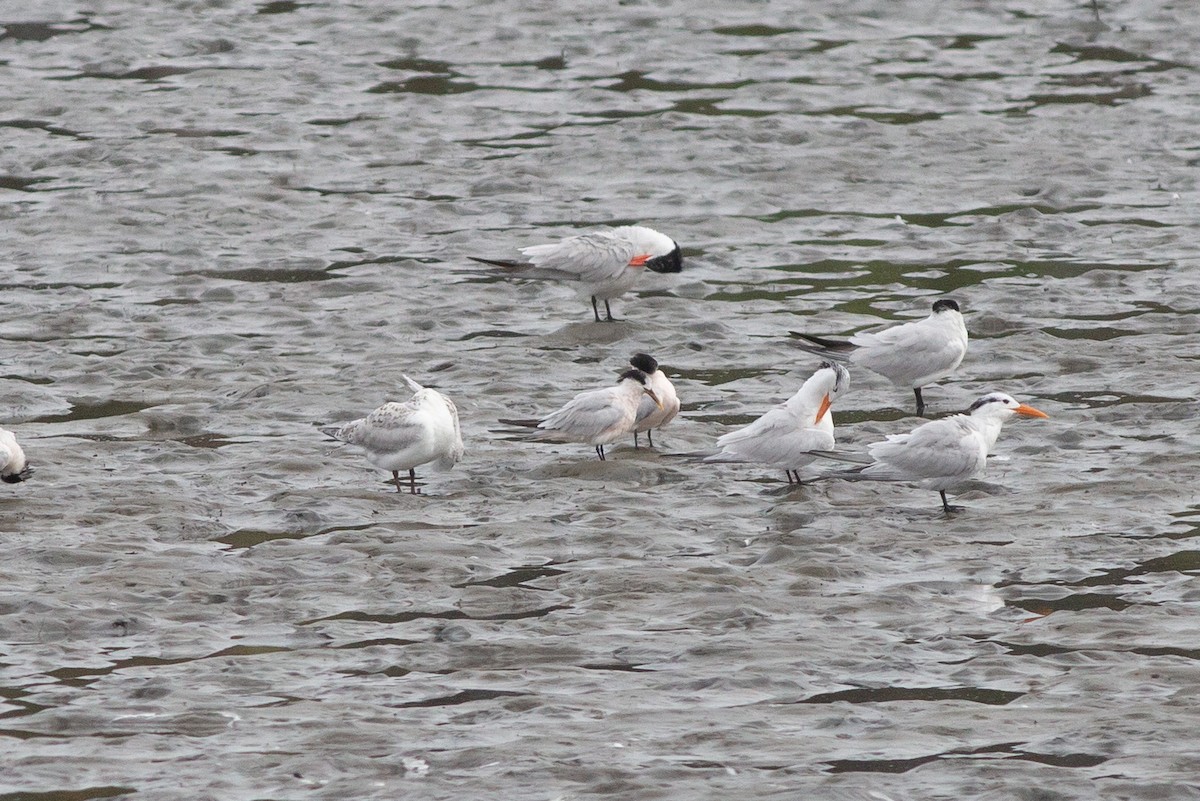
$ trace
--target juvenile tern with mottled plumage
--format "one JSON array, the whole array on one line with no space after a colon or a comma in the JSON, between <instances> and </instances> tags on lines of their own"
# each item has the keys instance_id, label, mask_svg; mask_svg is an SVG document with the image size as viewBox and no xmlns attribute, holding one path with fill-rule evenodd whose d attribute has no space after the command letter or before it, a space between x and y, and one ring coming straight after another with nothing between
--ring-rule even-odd
<instances>
[{"instance_id":1,"label":"juvenile tern with mottled plumage","mask_svg":"<svg viewBox=\"0 0 1200 801\"><path fill-rule=\"evenodd\" d=\"M1000 434L1003 423L1015 415L1038 418L1048 418L1044 412L1019 402L1007 394L996 392L984 396L974 403L967 412L925 423L908 433L888 436L887 440L867 447L872 463L862 467L828 474L832 478L911 483L921 488L938 491L946 514L960 509L947 503L946 491L984 473L987 457Z\"/></svg>"},{"instance_id":2,"label":"juvenile tern with mottled plumage","mask_svg":"<svg viewBox=\"0 0 1200 801\"><path fill-rule=\"evenodd\" d=\"M894 385L913 389L916 399L918 417L924 414L925 405L921 388L953 373L962 362L968 347L968 334L957 302L950 299L940 299L934 303L929 317L891 327L875 333L864 332L853 335L848 341L837 341L795 332L791 334L812 344L798 344L801 348L821 356L845 362L857 367L864 367L889 379Z\"/></svg>"},{"instance_id":3,"label":"juvenile tern with mottled plumage","mask_svg":"<svg viewBox=\"0 0 1200 801\"><path fill-rule=\"evenodd\" d=\"M321 431L336 440L361 447L372 464L391 472L397 491L401 491L400 471L408 470L411 494L417 494L415 467L430 463L438 470L449 470L461 459L464 449L456 406L450 398L434 390L422 386L407 376L401 376L414 394L408 401L386 403L366 416L340 426L324 427Z\"/></svg>"},{"instance_id":4,"label":"juvenile tern with mottled plumage","mask_svg":"<svg viewBox=\"0 0 1200 801\"><path fill-rule=\"evenodd\" d=\"M661 273L679 273L682 269L681 248L669 237L645 226L622 226L615 228L568 237L556 243L530 246L520 249L526 259L522 261L470 257L473 261L505 269L503 275L516 278L563 281L575 284L584 297L590 297L596 322L601 320L598 310L598 301L603 300L608 321L614 320L608 301L622 295L634 286L645 269Z\"/></svg>"},{"instance_id":5,"label":"juvenile tern with mottled plumage","mask_svg":"<svg viewBox=\"0 0 1200 801\"><path fill-rule=\"evenodd\" d=\"M616 385L579 393L563 407L540 420L501 419L500 423L537 429L541 438L567 442L581 442L593 445L599 460L605 461L604 445L614 442L632 431L642 396L647 396L657 405L662 405L649 385L646 374L640 370L630 369L621 375Z\"/></svg>"},{"instance_id":6,"label":"juvenile tern with mottled plumage","mask_svg":"<svg viewBox=\"0 0 1200 801\"><path fill-rule=\"evenodd\" d=\"M814 451L827 452L835 448L834 426L830 407L837 396L849 388L849 374L845 368L835 362L825 361L789 400L775 407L745 427L721 436L717 441L719 452L705 458L706 462L750 462L783 467L789 484L802 483L798 469L815 461Z\"/></svg>"}]
</instances>

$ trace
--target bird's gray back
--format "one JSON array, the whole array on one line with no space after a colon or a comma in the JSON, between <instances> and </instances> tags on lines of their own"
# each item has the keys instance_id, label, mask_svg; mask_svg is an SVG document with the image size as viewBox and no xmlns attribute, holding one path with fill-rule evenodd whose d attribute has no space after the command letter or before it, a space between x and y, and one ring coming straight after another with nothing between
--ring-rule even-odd
<instances>
[{"instance_id":1,"label":"bird's gray back","mask_svg":"<svg viewBox=\"0 0 1200 801\"><path fill-rule=\"evenodd\" d=\"M558 431L582 441L591 441L618 437L624 432L621 428L629 428L633 423L636 407L621 396L619 386L580 393L562 408L545 418L538 427L545 430Z\"/></svg>"},{"instance_id":2,"label":"bird's gray back","mask_svg":"<svg viewBox=\"0 0 1200 801\"><path fill-rule=\"evenodd\" d=\"M622 274L635 254L632 243L609 232L595 232L569 238L558 243L526 247L522 252L542 277L598 282L613 279Z\"/></svg>"}]
</instances>

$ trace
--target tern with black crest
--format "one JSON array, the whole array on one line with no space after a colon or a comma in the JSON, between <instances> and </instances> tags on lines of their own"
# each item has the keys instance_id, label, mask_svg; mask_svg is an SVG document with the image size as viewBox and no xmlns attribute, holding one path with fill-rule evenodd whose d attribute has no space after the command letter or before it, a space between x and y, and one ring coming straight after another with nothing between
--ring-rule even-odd
<instances>
[{"instance_id":1,"label":"tern with black crest","mask_svg":"<svg viewBox=\"0 0 1200 801\"><path fill-rule=\"evenodd\" d=\"M539 438L565 442L579 442L593 445L600 461L606 460L604 445L618 440L632 431L640 402L646 396L658 407L662 406L643 371L636 369L630 369L621 374L616 385L587 391L578 394L560 409L539 420L500 419L500 423L536 429Z\"/></svg>"},{"instance_id":2,"label":"tern with black crest","mask_svg":"<svg viewBox=\"0 0 1200 801\"><path fill-rule=\"evenodd\" d=\"M530 246L520 249L525 260L510 260L470 257L474 261L503 269L503 275L514 278L560 281L575 285L584 297L590 297L596 322L601 321L597 304L603 300L607 321L614 321L609 302L631 290L645 270L663 273L681 273L683 261L680 247L669 237L645 226L622 226L615 228L573 236L555 243Z\"/></svg>"},{"instance_id":3,"label":"tern with black crest","mask_svg":"<svg viewBox=\"0 0 1200 801\"><path fill-rule=\"evenodd\" d=\"M940 299L933 304L932 312L927 318L894 326L874 333L864 332L853 335L848 341L840 341L794 332L793 336L806 340L800 347L809 352L870 370L887 378L895 385L912 389L916 398L918 417L926 410L921 388L952 374L964 359L968 346L968 334L958 303L950 299Z\"/></svg>"},{"instance_id":4,"label":"tern with black crest","mask_svg":"<svg viewBox=\"0 0 1200 801\"><path fill-rule=\"evenodd\" d=\"M636 353L630 360L630 365L646 374L648 385L657 399L657 403L648 395L641 399L637 412L633 429L635 444L638 448L638 434L645 431L650 448L653 448L652 429L662 428L676 417L681 407L676 391L672 383L661 369L657 360L645 353Z\"/></svg>"}]
</instances>

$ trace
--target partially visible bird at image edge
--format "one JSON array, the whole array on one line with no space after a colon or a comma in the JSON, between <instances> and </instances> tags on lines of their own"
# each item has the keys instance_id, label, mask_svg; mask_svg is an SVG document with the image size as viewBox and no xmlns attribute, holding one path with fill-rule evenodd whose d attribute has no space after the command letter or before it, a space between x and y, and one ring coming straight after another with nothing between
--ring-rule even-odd
<instances>
[{"instance_id":1,"label":"partially visible bird at image edge","mask_svg":"<svg viewBox=\"0 0 1200 801\"><path fill-rule=\"evenodd\" d=\"M0 428L0 479L6 483L19 483L29 479L35 471L27 462L24 451L17 441L14 434L6 429Z\"/></svg>"}]
</instances>

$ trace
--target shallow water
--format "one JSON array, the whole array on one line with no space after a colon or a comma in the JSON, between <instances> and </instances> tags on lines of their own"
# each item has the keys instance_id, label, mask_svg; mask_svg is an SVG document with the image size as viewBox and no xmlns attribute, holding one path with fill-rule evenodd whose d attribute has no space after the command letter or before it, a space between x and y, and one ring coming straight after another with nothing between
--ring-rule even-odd
<instances>
[{"instance_id":1,"label":"shallow water","mask_svg":"<svg viewBox=\"0 0 1200 801\"><path fill-rule=\"evenodd\" d=\"M17 433L39 472L0 493L4 593L0 597L0 798L774 798L1199 798L1197 624L1200 518L1196 383L1198 321L1196 16L1190 2L1043 3L611 4L563 12L561 4L447 3L406 8L370 3L41 3L1 14L0 216L5 234L3 424ZM956 495L968 511L946 519L932 491L830 482L789 490L781 475L752 465L700 465L685 458L792 393L815 366L787 331L844 334L881 321L919 318L942 293L963 304L973 344L961 371L925 394L933 415L959 411L988 389L1008 391L1052 416L1008 425L985 477ZM486 279L467 261L604 225L639 221L682 243L687 267L613 303L621 323L593 324L589 305L565 288ZM574 392L610 382L635 349L655 353L677 385L685 410L648 451L619 445L599 464L588 446L515 441L495 421L552 410ZM397 494L361 456L323 441L316 426L352 418L402 393L401 371L452 395L461 411L468 456L452 473L422 473L424 496ZM837 409L839 447L852 451L914 425L911 395L860 372Z\"/></svg>"}]
</instances>

